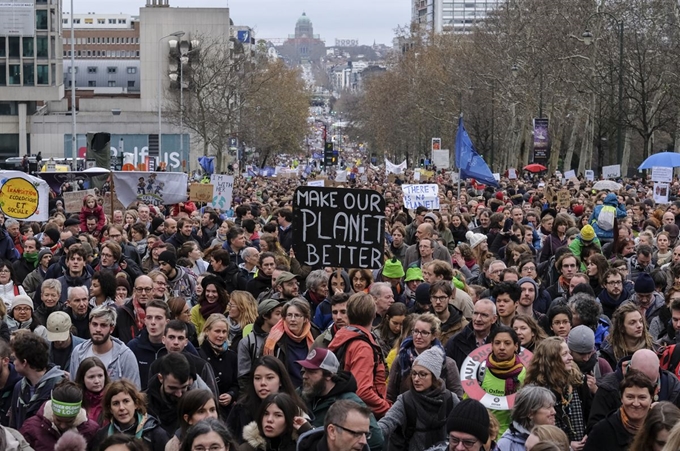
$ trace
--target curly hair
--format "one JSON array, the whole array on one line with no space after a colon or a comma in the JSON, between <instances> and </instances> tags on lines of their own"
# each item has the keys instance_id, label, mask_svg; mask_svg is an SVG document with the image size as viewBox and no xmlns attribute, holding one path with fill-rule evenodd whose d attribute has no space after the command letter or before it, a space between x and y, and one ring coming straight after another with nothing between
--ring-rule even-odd
<instances>
[{"instance_id":1,"label":"curly hair","mask_svg":"<svg viewBox=\"0 0 680 451\"><path fill-rule=\"evenodd\" d=\"M559 337L548 337L536 346L532 359L527 369L525 381L525 385L534 384L548 388L560 394L569 386L582 385L583 377L577 365L572 362L570 371L565 368L561 355L561 345L566 341Z\"/></svg>"},{"instance_id":2,"label":"curly hair","mask_svg":"<svg viewBox=\"0 0 680 451\"><path fill-rule=\"evenodd\" d=\"M644 316L640 314L637 306L632 303L624 303L616 309L612 316L612 324L609 336L606 339L611 346L616 360L617 361L626 356L631 355L636 351L640 349L652 349L653 340L651 335L648 330L648 327ZM625 317L631 313L638 313L641 317L643 324L643 335L635 346L631 349L627 348L625 336Z\"/></svg>"}]
</instances>

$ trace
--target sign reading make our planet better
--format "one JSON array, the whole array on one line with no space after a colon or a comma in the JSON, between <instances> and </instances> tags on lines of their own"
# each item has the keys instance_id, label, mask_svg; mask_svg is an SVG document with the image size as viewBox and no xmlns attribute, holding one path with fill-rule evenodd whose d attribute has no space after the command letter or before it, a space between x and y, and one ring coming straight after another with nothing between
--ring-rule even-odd
<instances>
[{"instance_id":1,"label":"sign reading make our planet better","mask_svg":"<svg viewBox=\"0 0 680 451\"><path fill-rule=\"evenodd\" d=\"M20 220L33 221L47 221L49 217L49 186L44 180L29 175L19 171L0 171L0 210L6 217Z\"/></svg>"},{"instance_id":2,"label":"sign reading make our planet better","mask_svg":"<svg viewBox=\"0 0 680 451\"><path fill-rule=\"evenodd\" d=\"M385 201L381 194L372 190L301 186L296 189L293 199L293 247L296 259L303 264L316 268L335 267L375 269L382 267L384 247Z\"/></svg>"}]
</instances>

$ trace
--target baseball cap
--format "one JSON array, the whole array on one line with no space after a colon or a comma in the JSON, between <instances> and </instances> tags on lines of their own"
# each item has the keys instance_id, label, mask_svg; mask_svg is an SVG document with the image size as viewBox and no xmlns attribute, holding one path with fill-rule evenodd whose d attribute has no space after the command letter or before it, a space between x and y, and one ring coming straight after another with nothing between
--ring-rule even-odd
<instances>
[{"instance_id":1,"label":"baseball cap","mask_svg":"<svg viewBox=\"0 0 680 451\"><path fill-rule=\"evenodd\" d=\"M272 299L266 299L259 303L257 310L260 316L264 315L268 313L275 308L281 305L279 300Z\"/></svg>"},{"instance_id":2,"label":"baseball cap","mask_svg":"<svg viewBox=\"0 0 680 451\"><path fill-rule=\"evenodd\" d=\"M282 271L275 281L275 285L278 285L282 283L288 282L290 281L298 278L299 277L294 274L286 271Z\"/></svg>"},{"instance_id":3,"label":"baseball cap","mask_svg":"<svg viewBox=\"0 0 680 451\"><path fill-rule=\"evenodd\" d=\"M324 348L315 348L310 351L306 359L297 361L303 368L314 370L323 369L335 374L339 371L339 361L333 352Z\"/></svg>"},{"instance_id":4,"label":"baseball cap","mask_svg":"<svg viewBox=\"0 0 680 451\"><path fill-rule=\"evenodd\" d=\"M72 323L69 315L65 312L61 311L57 311L50 314L46 322L47 338L50 342L59 341L64 341L68 339L70 334L70 330Z\"/></svg>"}]
</instances>

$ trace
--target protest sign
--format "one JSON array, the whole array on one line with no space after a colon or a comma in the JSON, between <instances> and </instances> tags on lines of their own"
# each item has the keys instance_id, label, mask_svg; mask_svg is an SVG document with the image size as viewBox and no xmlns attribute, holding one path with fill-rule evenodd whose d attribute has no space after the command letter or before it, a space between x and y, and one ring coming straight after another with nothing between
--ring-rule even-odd
<instances>
[{"instance_id":1,"label":"protest sign","mask_svg":"<svg viewBox=\"0 0 680 451\"><path fill-rule=\"evenodd\" d=\"M176 172L151 172L115 171L111 173L115 184L115 191L118 198L126 208L136 201L140 201L150 205L166 205L187 201L187 186L188 174Z\"/></svg>"},{"instance_id":2,"label":"protest sign","mask_svg":"<svg viewBox=\"0 0 680 451\"><path fill-rule=\"evenodd\" d=\"M416 170L413 175L415 181L420 181L421 177L421 175L420 170Z\"/></svg>"},{"instance_id":3,"label":"protest sign","mask_svg":"<svg viewBox=\"0 0 680 451\"><path fill-rule=\"evenodd\" d=\"M655 182L659 182L670 183L672 182L673 174L673 168L669 167L652 167L651 174L651 180Z\"/></svg>"},{"instance_id":4,"label":"protest sign","mask_svg":"<svg viewBox=\"0 0 680 451\"><path fill-rule=\"evenodd\" d=\"M126 210L122 203L118 199L118 198L114 196L113 201L113 206L111 203L111 193L107 191L104 195L104 202L102 206L106 214L111 214L112 211L117 210Z\"/></svg>"},{"instance_id":5,"label":"protest sign","mask_svg":"<svg viewBox=\"0 0 680 451\"><path fill-rule=\"evenodd\" d=\"M668 204L669 200L669 183L654 182L654 193L653 200L658 204Z\"/></svg>"},{"instance_id":6,"label":"protest sign","mask_svg":"<svg viewBox=\"0 0 680 451\"><path fill-rule=\"evenodd\" d=\"M440 208L439 203L439 187L435 184L410 184L406 185L402 185L403 197L404 206L408 209L416 209L417 207L422 205L431 210L435 210Z\"/></svg>"},{"instance_id":7,"label":"protest sign","mask_svg":"<svg viewBox=\"0 0 680 451\"><path fill-rule=\"evenodd\" d=\"M603 166L602 169L602 175L604 179L608 179L620 177L621 172L620 171L620 165L616 164L618 165Z\"/></svg>"},{"instance_id":8,"label":"protest sign","mask_svg":"<svg viewBox=\"0 0 680 451\"><path fill-rule=\"evenodd\" d=\"M30 221L47 221L49 217L49 186L44 180L29 175L20 171L0 171L0 210L8 218Z\"/></svg>"},{"instance_id":9,"label":"protest sign","mask_svg":"<svg viewBox=\"0 0 680 451\"><path fill-rule=\"evenodd\" d=\"M62 192L62 196L64 200L64 208L67 213L79 213L83 205L83 200L88 194L95 195L95 189L88 189L90 190L70 191L66 191Z\"/></svg>"},{"instance_id":10,"label":"protest sign","mask_svg":"<svg viewBox=\"0 0 680 451\"><path fill-rule=\"evenodd\" d=\"M575 172L574 170L569 170L564 173L564 178L568 179L568 180L576 177Z\"/></svg>"},{"instance_id":11,"label":"protest sign","mask_svg":"<svg viewBox=\"0 0 680 451\"><path fill-rule=\"evenodd\" d=\"M301 263L315 268L336 267L375 269L382 267L384 250L385 200L378 192L371 190L312 187L297 187L293 199L293 246L296 258Z\"/></svg>"},{"instance_id":12,"label":"protest sign","mask_svg":"<svg viewBox=\"0 0 680 451\"><path fill-rule=\"evenodd\" d=\"M587 181L594 181L594 171L592 170L585 170L585 177Z\"/></svg>"},{"instance_id":13,"label":"protest sign","mask_svg":"<svg viewBox=\"0 0 680 451\"><path fill-rule=\"evenodd\" d=\"M516 170L514 168L510 168L509 170L508 168L508 179L512 180L517 178Z\"/></svg>"},{"instance_id":14,"label":"protest sign","mask_svg":"<svg viewBox=\"0 0 680 451\"><path fill-rule=\"evenodd\" d=\"M494 178L496 181L500 181L501 177L500 178L500 173L494 173L492 174Z\"/></svg>"},{"instance_id":15,"label":"protest sign","mask_svg":"<svg viewBox=\"0 0 680 451\"><path fill-rule=\"evenodd\" d=\"M190 189L189 200L194 202L207 203L212 201L214 187L210 184L194 183L190 185Z\"/></svg>"},{"instance_id":16,"label":"protest sign","mask_svg":"<svg viewBox=\"0 0 680 451\"><path fill-rule=\"evenodd\" d=\"M432 162L439 170L444 169L448 169L450 165L450 151L447 149L443 149L439 150L432 150Z\"/></svg>"},{"instance_id":17,"label":"protest sign","mask_svg":"<svg viewBox=\"0 0 680 451\"><path fill-rule=\"evenodd\" d=\"M568 189L563 189L557 192L557 204L558 208L568 208L570 204L571 199L571 195Z\"/></svg>"},{"instance_id":18,"label":"protest sign","mask_svg":"<svg viewBox=\"0 0 680 451\"><path fill-rule=\"evenodd\" d=\"M314 187L324 187L325 185L325 181L323 180L312 180L307 182L307 186Z\"/></svg>"},{"instance_id":19,"label":"protest sign","mask_svg":"<svg viewBox=\"0 0 680 451\"><path fill-rule=\"evenodd\" d=\"M220 174L212 174L210 181L213 186L212 200L211 205L214 208L218 208L224 211L229 210L231 207L233 192L234 177Z\"/></svg>"}]
</instances>

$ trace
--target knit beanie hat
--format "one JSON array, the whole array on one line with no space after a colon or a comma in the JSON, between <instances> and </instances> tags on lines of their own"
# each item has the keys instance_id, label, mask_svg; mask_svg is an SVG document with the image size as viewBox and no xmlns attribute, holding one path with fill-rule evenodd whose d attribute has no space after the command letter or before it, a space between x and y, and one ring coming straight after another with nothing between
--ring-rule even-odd
<instances>
[{"instance_id":1,"label":"knit beanie hat","mask_svg":"<svg viewBox=\"0 0 680 451\"><path fill-rule=\"evenodd\" d=\"M169 264L172 268L175 268L177 263L177 257L175 253L171 251L166 250L166 251L161 252L158 258L159 263L160 262L165 262Z\"/></svg>"},{"instance_id":2,"label":"knit beanie hat","mask_svg":"<svg viewBox=\"0 0 680 451\"><path fill-rule=\"evenodd\" d=\"M393 258L386 262L383 269L383 276L392 279L399 279L405 276L403 267L400 261L395 258Z\"/></svg>"},{"instance_id":3,"label":"knit beanie hat","mask_svg":"<svg viewBox=\"0 0 680 451\"><path fill-rule=\"evenodd\" d=\"M488 441L490 420L488 410L478 401L470 398L462 401L453 408L448 418L447 427L447 432L459 432L471 434L484 444Z\"/></svg>"},{"instance_id":4,"label":"knit beanie hat","mask_svg":"<svg viewBox=\"0 0 680 451\"><path fill-rule=\"evenodd\" d=\"M422 281L424 280L421 269L416 267L412 267L407 269L406 274L404 281L404 282L417 281Z\"/></svg>"},{"instance_id":5,"label":"knit beanie hat","mask_svg":"<svg viewBox=\"0 0 680 451\"><path fill-rule=\"evenodd\" d=\"M415 293L415 302L422 305L431 305L430 294L430 284L426 283L422 283L416 288Z\"/></svg>"},{"instance_id":6,"label":"knit beanie hat","mask_svg":"<svg viewBox=\"0 0 680 451\"><path fill-rule=\"evenodd\" d=\"M429 370L433 375L435 380L440 378L444 362L444 353L439 346L434 346L421 353L414 361L412 365L419 365Z\"/></svg>"},{"instance_id":7,"label":"knit beanie hat","mask_svg":"<svg viewBox=\"0 0 680 451\"><path fill-rule=\"evenodd\" d=\"M151 224L150 233L155 233L159 226L160 226L164 223L164 219L158 216L156 216L152 219Z\"/></svg>"},{"instance_id":8,"label":"knit beanie hat","mask_svg":"<svg viewBox=\"0 0 680 451\"><path fill-rule=\"evenodd\" d=\"M49 237L53 243L58 243L60 240L60 232L56 229L48 229L43 232L44 234L45 235Z\"/></svg>"},{"instance_id":9,"label":"knit beanie hat","mask_svg":"<svg viewBox=\"0 0 680 451\"><path fill-rule=\"evenodd\" d=\"M43 257L48 254L51 256L53 256L51 249L47 248L43 248L39 251L38 256L38 262L40 262Z\"/></svg>"},{"instance_id":10,"label":"knit beanie hat","mask_svg":"<svg viewBox=\"0 0 680 451\"><path fill-rule=\"evenodd\" d=\"M29 296L25 295L16 295L12 301L10 310L12 310L17 306L22 305L29 306L33 311L34 309L34 305L32 300Z\"/></svg>"},{"instance_id":11,"label":"knit beanie hat","mask_svg":"<svg viewBox=\"0 0 680 451\"><path fill-rule=\"evenodd\" d=\"M520 287L525 283L531 283L534 287L535 292L536 296L534 300L535 300L539 293L539 289L538 285L535 280L530 277L524 277L520 279L519 279L516 286Z\"/></svg>"},{"instance_id":12,"label":"knit beanie hat","mask_svg":"<svg viewBox=\"0 0 680 451\"><path fill-rule=\"evenodd\" d=\"M642 272L638 277L634 285L634 292L639 293L645 294L652 293L656 290L655 284L651 276L647 273Z\"/></svg>"},{"instance_id":13,"label":"knit beanie hat","mask_svg":"<svg viewBox=\"0 0 680 451\"><path fill-rule=\"evenodd\" d=\"M469 230L466 234L466 238L469 242L472 249L473 249L481 243L486 241L487 240L487 236L482 234L475 233Z\"/></svg>"},{"instance_id":14,"label":"knit beanie hat","mask_svg":"<svg viewBox=\"0 0 680 451\"><path fill-rule=\"evenodd\" d=\"M593 240L596 236L595 232L593 228L590 224L587 224L581 229L580 234L582 240L585 241L589 242Z\"/></svg>"}]
</instances>

